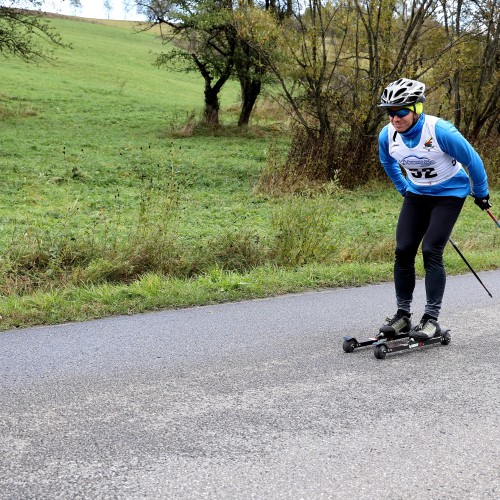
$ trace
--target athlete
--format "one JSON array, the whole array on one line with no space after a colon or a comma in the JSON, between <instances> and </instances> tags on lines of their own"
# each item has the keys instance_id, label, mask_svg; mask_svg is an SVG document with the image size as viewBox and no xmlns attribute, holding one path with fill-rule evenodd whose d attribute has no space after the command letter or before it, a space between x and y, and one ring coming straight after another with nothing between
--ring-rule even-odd
<instances>
[{"instance_id":1,"label":"athlete","mask_svg":"<svg viewBox=\"0 0 500 500\"><path fill-rule=\"evenodd\" d=\"M440 118L423 113L425 85L418 81L402 78L389 84L383 92L379 106L387 111L390 123L383 128L379 135L379 156L384 169L404 199L397 224L394 274L397 312L381 326L379 337L390 337L403 332L411 332L411 336L419 340L424 340L440 334L441 330L438 320L445 288L446 276L443 261L443 251L468 195L472 193L476 204L483 210L490 208L487 176L481 158L470 144L452 124ZM415 282L415 258L421 242L425 273L426 303L424 313L418 325L411 327L411 307Z\"/></svg>"}]
</instances>

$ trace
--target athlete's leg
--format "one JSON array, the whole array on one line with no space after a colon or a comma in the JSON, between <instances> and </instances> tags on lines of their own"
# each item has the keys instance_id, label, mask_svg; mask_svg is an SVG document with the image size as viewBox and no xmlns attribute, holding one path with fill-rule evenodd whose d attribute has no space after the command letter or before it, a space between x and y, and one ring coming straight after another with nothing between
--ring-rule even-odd
<instances>
[{"instance_id":1,"label":"athlete's leg","mask_svg":"<svg viewBox=\"0 0 500 500\"><path fill-rule=\"evenodd\" d=\"M398 221L396 233L396 244L394 274L397 306L399 310L410 312L413 293L415 286L415 258L420 244L426 231L430 218L430 212L431 206L428 205L427 196L421 196L407 193L405 197Z\"/></svg>"},{"instance_id":2,"label":"athlete's leg","mask_svg":"<svg viewBox=\"0 0 500 500\"><path fill-rule=\"evenodd\" d=\"M446 283L446 275L443 260L443 252L457 220L465 201L465 198L449 197L435 197L434 206L431 213L429 225L422 243L422 250L425 272L426 270L425 281L426 295L427 301L424 314L437 319L440 311Z\"/></svg>"}]
</instances>

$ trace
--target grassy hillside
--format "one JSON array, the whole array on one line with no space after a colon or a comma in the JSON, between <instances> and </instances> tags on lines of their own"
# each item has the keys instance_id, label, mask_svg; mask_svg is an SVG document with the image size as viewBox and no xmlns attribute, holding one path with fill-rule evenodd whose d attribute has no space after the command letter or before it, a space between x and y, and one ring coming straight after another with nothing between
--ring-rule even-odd
<instances>
[{"instance_id":1,"label":"grassy hillside","mask_svg":"<svg viewBox=\"0 0 500 500\"><path fill-rule=\"evenodd\" d=\"M4 116L1 122L1 152L4 170L7 174L3 199L7 207L16 208L3 222L23 224L23 218L29 219L30 226L60 225L61 217L68 217L68 207L74 207L71 223L78 227L93 221L96 216L109 217L116 215L117 206L123 213L122 223L126 225L128 216L134 216L147 182L172 172L183 177L182 183L194 188L192 195L203 199L207 196L206 188L222 180L222 185L249 186L247 176L258 171L255 155L260 161L264 156L265 141L248 139L234 141L231 137L193 138L177 141L167 138L167 132L176 124L185 124L189 113L202 107L203 81L197 75L170 72L152 67L153 53L161 49L160 41L151 32L133 33L133 23L100 24L69 20L53 19L53 24L73 46L73 50L59 51L57 63L29 66L14 60L2 61L2 86L0 92L0 108ZM230 83L222 96L223 106L232 106L237 100L237 85ZM231 119L227 112L222 116Z\"/></svg>"},{"instance_id":2,"label":"grassy hillside","mask_svg":"<svg viewBox=\"0 0 500 500\"><path fill-rule=\"evenodd\" d=\"M2 171L0 228L0 328L54 322L274 294L317 287L356 284L391 279L394 230L401 197L388 185L375 185L349 193L332 184L299 197L277 198L258 194L254 188L262 168L266 166L270 150L274 158L289 140L276 124L274 115L260 103L249 132L236 131L239 93L236 82L229 82L222 95L222 118L225 125L217 134L197 134L184 137L172 133L186 124L191 113L202 111L203 82L199 76L154 68L154 53L163 48L153 32L134 32L133 23L119 22L92 23L83 20L54 18L52 22L73 50L59 50L57 62L32 66L12 59L0 61L0 155ZM497 267L500 261L500 243L491 221L469 202L453 236L477 269ZM449 249L446 256L450 272L467 272L459 258Z\"/></svg>"},{"instance_id":3,"label":"grassy hillside","mask_svg":"<svg viewBox=\"0 0 500 500\"><path fill-rule=\"evenodd\" d=\"M29 148L35 143L40 147L53 147L55 153L61 145L76 150L83 148L94 149L105 144L112 149L157 138L173 119L201 106L203 83L197 75L170 72L153 67L154 53L162 49L160 42L152 32L133 33L133 22L115 26L70 20L53 19L52 23L63 35L64 41L72 44L73 50L59 50L57 62L31 67L13 59L1 61L2 83L0 91L1 105L4 112L32 116L28 123L18 124L16 119L2 123L2 133L8 146L11 132ZM232 84L223 95L224 104L237 101L237 88ZM114 138L112 143L106 143L105 137ZM23 129L22 137L17 134L18 127ZM17 143L11 147L18 149Z\"/></svg>"}]
</instances>

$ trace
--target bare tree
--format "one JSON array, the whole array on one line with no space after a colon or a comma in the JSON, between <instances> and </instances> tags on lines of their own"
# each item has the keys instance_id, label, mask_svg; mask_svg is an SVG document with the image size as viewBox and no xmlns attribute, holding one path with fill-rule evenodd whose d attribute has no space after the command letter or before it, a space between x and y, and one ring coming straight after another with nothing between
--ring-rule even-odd
<instances>
[{"instance_id":1,"label":"bare tree","mask_svg":"<svg viewBox=\"0 0 500 500\"><path fill-rule=\"evenodd\" d=\"M303 11L294 12L290 21L281 26L269 20L258 22L255 17L248 24L254 31L251 38L281 85L281 100L301 126L307 138L307 148L314 148L309 157L318 159L322 155L327 155L322 175L339 175L346 184L361 183L368 178L372 167L377 135L383 116L376 106L386 84L402 76L413 78L427 78L430 92L449 74L449 68L441 75L436 72L436 65L457 41L451 42L447 38L441 22L442 12L436 2L431 0L343 0L327 3L317 0L308 0Z\"/></svg>"},{"instance_id":2,"label":"bare tree","mask_svg":"<svg viewBox=\"0 0 500 500\"><path fill-rule=\"evenodd\" d=\"M129 12L131 11L134 4L134 0L122 0L122 5L125 19L126 19Z\"/></svg>"},{"instance_id":3,"label":"bare tree","mask_svg":"<svg viewBox=\"0 0 500 500\"><path fill-rule=\"evenodd\" d=\"M500 0L481 1L477 0L473 2L476 8L474 12L474 20L479 32L476 38L479 56L472 59L477 62L474 73L476 75L468 89L464 89L465 93L469 91L473 101L464 114L464 121L471 140L477 140L481 133L488 137L495 129L498 134L500 113Z\"/></svg>"},{"instance_id":4,"label":"bare tree","mask_svg":"<svg viewBox=\"0 0 500 500\"><path fill-rule=\"evenodd\" d=\"M443 13L443 26L450 41L460 39L462 43L455 44L444 64L452 68L447 81L447 90L443 104L445 108L448 101L454 123L473 141L498 132L496 127L500 117L500 0L488 1L478 0L467 2L460 0L440 0Z\"/></svg>"},{"instance_id":5,"label":"bare tree","mask_svg":"<svg viewBox=\"0 0 500 500\"><path fill-rule=\"evenodd\" d=\"M104 8L107 14L107 18L109 19L111 14L111 12L113 9L113 5L112 0L104 0L103 3Z\"/></svg>"}]
</instances>

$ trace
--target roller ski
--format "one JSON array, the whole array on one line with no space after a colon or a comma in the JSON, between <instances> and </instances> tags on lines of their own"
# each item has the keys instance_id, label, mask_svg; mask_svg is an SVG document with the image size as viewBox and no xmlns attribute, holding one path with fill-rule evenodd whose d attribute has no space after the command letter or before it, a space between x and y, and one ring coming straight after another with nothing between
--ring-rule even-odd
<instances>
[{"instance_id":1,"label":"roller ski","mask_svg":"<svg viewBox=\"0 0 500 500\"><path fill-rule=\"evenodd\" d=\"M361 347L372 346L382 341L388 342L407 338L412 328L410 317L409 315L399 314L398 313L392 318L387 318L385 323L380 328L378 335L373 337L358 339L351 336L343 336L343 350L347 353L351 353L356 349Z\"/></svg>"},{"instance_id":2,"label":"roller ski","mask_svg":"<svg viewBox=\"0 0 500 500\"><path fill-rule=\"evenodd\" d=\"M393 343L392 340L381 339L374 344L374 354L377 359L384 359L388 353L424 347L435 344L448 345L451 341L451 337L450 330L441 328L436 320L429 319L420 321L420 324L409 332L407 342Z\"/></svg>"}]
</instances>

